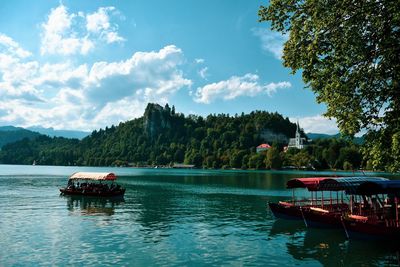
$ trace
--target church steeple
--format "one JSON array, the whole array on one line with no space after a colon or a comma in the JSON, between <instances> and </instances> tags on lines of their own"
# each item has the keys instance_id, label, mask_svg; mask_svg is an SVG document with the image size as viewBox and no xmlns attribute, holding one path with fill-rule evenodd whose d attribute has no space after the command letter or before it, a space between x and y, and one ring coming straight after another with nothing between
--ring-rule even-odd
<instances>
[{"instance_id":1,"label":"church steeple","mask_svg":"<svg viewBox=\"0 0 400 267\"><path fill-rule=\"evenodd\" d=\"M300 128L298 120L296 126L297 126L296 131L295 137L296 141L296 147L300 147L302 145L301 143Z\"/></svg>"},{"instance_id":2,"label":"church steeple","mask_svg":"<svg viewBox=\"0 0 400 267\"><path fill-rule=\"evenodd\" d=\"M296 131L295 136L294 138L290 138L289 141L288 148L292 148L303 149L305 146L304 142L305 138L302 138L301 135L301 130L298 119L297 121L296 126Z\"/></svg>"}]
</instances>

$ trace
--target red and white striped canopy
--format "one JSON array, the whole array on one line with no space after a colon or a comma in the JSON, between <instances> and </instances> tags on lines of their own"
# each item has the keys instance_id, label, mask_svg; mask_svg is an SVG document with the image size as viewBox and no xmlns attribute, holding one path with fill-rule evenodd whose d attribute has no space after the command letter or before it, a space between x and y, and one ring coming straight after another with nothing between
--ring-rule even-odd
<instances>
[{"instance_id":1,"label":"red and white striped canopy","mask_svg":"<svg viewBox=\"0 0 400 267\"><path fill-rule=\"evenodd\" d=\"M113 173L108 173L90 172L77 172L73 174L72 174L69 179L72 180L112 180L112 181L117 179L116 175Z\"/></svg>"}]
</instances>

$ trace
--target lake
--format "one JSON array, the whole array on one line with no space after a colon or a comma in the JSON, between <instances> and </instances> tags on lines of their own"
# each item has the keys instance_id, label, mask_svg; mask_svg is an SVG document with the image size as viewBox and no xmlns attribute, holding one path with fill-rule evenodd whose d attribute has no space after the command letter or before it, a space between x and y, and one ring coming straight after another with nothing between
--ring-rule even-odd
<instances>
[{"instance_id":1,"label":"lake","mask_svg":"<svg viewBox=\"0 0 400 267\"><path fill-rule=\"evenodd\" d=\"M285 189L286 182L291 178L300 177L342 174L338 173L251 171L186 170L164 169L104 168L0 165L0 266L61 266L65 265L84 266L292 266L397 266L399 262L399 246L382 243L346 240L342 230L307 229L302 222L276 220L267 208L267 202L283 200L291 197L291 191ZM119 183L127 188L123 202L88 198L59 196L58 188L66 184L68 176L77 171L115 172L119 177ZM307 192L299 191L299 196L308 196ZM393 179L400 177L384 175Z\"/></svg>"}]
</instances>

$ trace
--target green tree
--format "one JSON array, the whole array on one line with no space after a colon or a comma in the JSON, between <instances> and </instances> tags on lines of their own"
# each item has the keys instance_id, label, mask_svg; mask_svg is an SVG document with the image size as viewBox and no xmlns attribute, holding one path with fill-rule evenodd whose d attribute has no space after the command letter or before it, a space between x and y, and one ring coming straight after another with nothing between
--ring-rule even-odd
<instances>
[{"instance_id":1,"label":"green tree","mask_svg":"<svg viewBox=\"0 0 400 267\"><path fill-rule=\"evenodd\" d=\"M305 151L303 150L293 156L292 158L293 162L293 165L297 167L298 168L308 167L311 165L312 159L308 153Z\"/></svg>"},{"instance_id":2,"label":"green tree","mask_svg":"<svg viewBox=\"0 0 400 267\"><path fill-rule=\"evenodd\" d=\"M348 0L335 1L291 0L271 0L269 6L261 6L259 10L260 21L270 21L272 29L289 36L284 45L283 58L284 66L291 68L295 72L301 69L303 79L307 86L313 90L317 97L317 102L323 102L327 104L326 116L335 118L342 133L352 135L364 128L368 130L367 149L364 150L364 157L373 158L370 162L374 168L391 168L397 171L400 167L396 162L398 155L392 153L398 142L396 138L391 138L400 131L400 63L398 59L400 52L400 6L398 1L388 0L370 1Z\"/></svg>"},{"instance_id":3,"label":"green tree","mask_svg":"<svg viewBox=\"0 0 400 267\"><path fill-rule=\"evenodd\" d=\"M215 161L215 158L212 156L207 156L204 160L203 166L205 166L207 168L211 168L215 167L213 165Z\"/></svg>"},{"instance_id":4,"label":"green tree","mask_svg":"<svg viewBox=\"0 0 400 267\"><path fill-rule=\"evenodd\" d=\"M332 146L330 146L330 147L323 150L323 156L325 160L328 164L330 168L330 169L334 169L336 166L336 164L338 156L338 151Z\"/></svg>"},{"instance_id":5,"label":"green tree","mask_svg":"<svg viewBox=\"0 0 400 267\"><path fill-rule=\"evenodd\" d=\"M346 171L353 170L354 168L353 166L350 162L346 161L345 161L343 165L343 170L348 170Z\"/></svg>"},{"instance_id":6,"label":"green tree","mask_svg":"<svg viewBox=\"0 0 400 267\"><path fill-rule=\"evenodd\" d=\"M283 161L281 157L280 152L276 144L274 144L269 150L268 148L266 159L265 158L266 167L270 169L280 169L282 166Z\"/></svg>"},{"instance_id":7,"label":"green tree","mask_svg":"<svg viewBox=\"0 0 400 267\"><path fill-rule=\"evenodd\" d=\"M258 153L250 156L249 159L248 164L249 168L260 169L262 169L265 165L264 160L265 162L265 157L266 157L265 153Z\"/></svg>"},{"instance_id":8,"label":"green tree","mask_svg":"<svg viewBox=\"0 0 400 267\"><path fill-rule=\"evenodd\" d=\"M242 166L242 162L243 158L248 152L244 150L241 150L233 152L230 158L230 166L233 168L241 168Z\"/></svg>"},{"instance_id":9,"label":"green tree","mask_svg":"<svg viewBox=\"0 0 400 267\"><path fill-rule=\"evenodd\" d=\"M246 169L250 166L248 164L249 162L249 155L244 155L244 157L242 159L242 164L241 169Z\"/></svg>"},{"instance_id":10,"label":"green tree","mask_svg":"<svg viewBox=\"0 0 400 267\"><path fill-rule=\"evenodd\" d=\"M186 117L182 114L175 114L168 104L163 107L156 104L149 104L143 117L121 123L117 126L108 127L94 131L91 135L82 140L39 136L34 139L24 139L17 142L4 145L0 151L0 163L25 164L31 164L34 160L36 164L57 165L87 165L91 166L132 165L136 166L157 165L168 165L172 162L194 164L198 167L219 168L223 167L248 168L249 157L255 153L255 147L265 141L260 138L262 132L267 129L273 132L287 137L291 135L296 126L280 114L263 111L257 111L232 117L226 114L210 115L205 118L193 115ZM265 154L262 155L255 156L252 163L254 168L265 168Z\"/></svg>"},{"instance_id":11,"label":"green tree","mask_svg":"<svg viewBox=\"0 0 400 267\"><path fill-rule=\"evenodd\" d=\"M174 154L173 160L176 162L180 163L183 162L185 154L183 150L182 149L178 148Z\"/></svg>"},{"instance_id":12,"label":"green tree","mask_svg":"<svg viewBox=\"0 0 400 267\"><path fill-rule=\"evenodd\" d=\"M343 166L343 169L346 170L346 167L348 168L350 165L353 169L357 169L360 167L361 163L361 156L357 148L355 147L344 147L340 149L340 152L338 160L338 166ZM345 163L347 163L348 164L345 168Z\"/></svg>"}]
</instances>

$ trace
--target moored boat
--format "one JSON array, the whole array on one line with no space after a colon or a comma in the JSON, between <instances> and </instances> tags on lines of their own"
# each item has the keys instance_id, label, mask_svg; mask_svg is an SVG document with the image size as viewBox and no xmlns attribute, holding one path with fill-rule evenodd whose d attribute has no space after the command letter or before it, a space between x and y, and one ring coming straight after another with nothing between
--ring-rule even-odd
<instances>
[{"instance_id":1,"label":"moored boat","mask_svg":"<svg viewBox=\"0 0 400 267\"><path fill-rule=\"evenodd\" d=\"M286 189L292 189L292 199L285 201L280 201L277 203L269 202L268 205L274 216L278 218L298 220L303 220L303 212L311 207L316 207L323 206L324 199L317 199L317 193L319 186L319 182L332 177L311 177L307 178L297 178L289 180L286 185ZM296 199L295 193L295 189L299 188L306 188L311 194L310 199L304 200L300 200Z\"/></svg>"},{"instance_id":2,"label":"moored boat","mask_svg":"<svg viewBox=\"0 0 400 267\"><path fill-rule=\"evenodd\" d=\"M400 237L399 206L400 198L400 181L396 180L391 180L385 181L366 182L359 185L353 193L353 196L363 199L362 205L358 207L356 206L352 207L351 212L345 216L343 216L343 226L348 238L353 239L369 239L398 240Z\"/></svg>"},{"instance_id":3,"label":"moored boat","mask_svg":"<svg viewBox=\"0 0 400 267\"><path fill-rule=\"evenodd\" d=\"M331 178L325 179L319 183L317 190L322 192L327 191L329 192L329 198L324 198L329 200L328 205L322 205L319 207L311 207L303 211L302 215L304 219L306 226L312 227L333 228L341 228L343 225L342 220L342 216L346 214L355 206L360 206L359 202L355 202L354 198L350 198L348 202L344 200L343 193L347 195L355 193L359 185L366 182L373 182L388 181L388 179L379 177L369 177L364 176L360 177L351 177ZM339 192L341 196L339 199ZM334 196L336 192L336 197Z\"/></svg>"},{"instance_id":4,"label":"moored boat","mask_svg":"<svg viewBox=\"0 0 400 267\"><path fill-rule=\"evenodd\" d=\"M117 177L114 173L106 173L84 172L77 172L70 176L68 180L68 185L64 188L60 188L61 194L66 195L94 196L97 197L122 197L125 192L125 188L122 188L119 184L114 183Z\"/></svg>"},{"instance_id":5,"label":"moored boat","mask_svg":"<svg viewBox=\"0 0 400 267\"><path fill-rule=\"evenodd\" d=\"M364 176L360 177L326 177L298 178L287 181L287 189L293 189L292 200L286 201L281 201L277 203L267 203L275 217L279 218L290 219L303 220L307 227L341 228L343 225L342 220L342 216L348 213L354 207L358 207L361 205L352 198L345 200L344 195L352 194L360 184L367 182L382 181L388 181L388 179L379 177L369 177ZM297 200L293 191L297 188L305 188L311 193L311 197L306 200Z\"/></svg>"}]
</instances>

